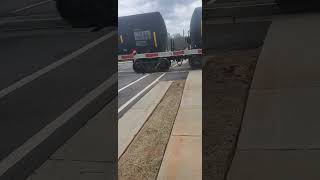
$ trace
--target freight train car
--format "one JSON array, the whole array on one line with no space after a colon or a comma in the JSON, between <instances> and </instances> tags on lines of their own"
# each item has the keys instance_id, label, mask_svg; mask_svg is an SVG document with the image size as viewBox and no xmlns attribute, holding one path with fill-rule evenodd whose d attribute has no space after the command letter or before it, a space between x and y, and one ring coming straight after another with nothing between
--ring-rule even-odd
<instances>
[{"instance_id":1,"label":"freight train car","mask_svg":"<svg viewBox=\"0 0 320 180\"><path fill-rule=\"evenodd\" d=\"M150 12L152 13L147 13L129 16L119 17L118 22L118 34L119 38L118 45L118 55L124 54L139 53L137 54L144 53L163 52L167 51L167 38L168 38L166 26L164 20L162 16L159 12ZM170 61L165 58L151 58L147 58L135 59L133 65L133 69L137 72L143 72L166 71L170 68Z\"/></svg>"},{"instance_id":2,"label":"freight train car","mask_svg":"<svg viewBox=\"0 0 320 180\"><path fill-rule=\"evenodd\" d=\"M190 36L189 41L191 49L202 49L202 8L200 7L196 8L195 9L192 16L190 24ZM195 54L197 55L191 55L189 58L189 63L192 68L202 67L201 66L201 55Z\"/></svg>"},{"instance_id":3,"label":"freight train car","mask_svg":"<svg viewBox=\"0 0 320 180\"><path fill-rule=\"evenodd\" d=\"M299 1L283 0L275 0L275 1L280 8L283 14L284 13L294 13L309 12L313 12L320 11L320 6L318 1L312 0Z\"/></svg>"},{"instance_id":4,"label":"freight train car","mask_svg":"<svg viewBox=\"0 0 320 180\"><path fill-rule=\"evenodd\" d=\"M117 0L55 0L57 9L62 17L71 25L76 28L81 28L94 27L98 30L103 28L107 26L117 26L118 6L117 8L118 3Z\"/></svg>"}]
</instances>

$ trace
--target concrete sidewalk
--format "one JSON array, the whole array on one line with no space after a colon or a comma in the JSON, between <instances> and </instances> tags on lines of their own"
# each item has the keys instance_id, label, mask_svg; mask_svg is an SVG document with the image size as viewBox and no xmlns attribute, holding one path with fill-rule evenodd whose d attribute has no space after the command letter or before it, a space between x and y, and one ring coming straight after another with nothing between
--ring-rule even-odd
<instances>
[{"instance_id":1,"label":"concrete sidewalk","mask_svg":"<svg viewBox=\"0 0 320 180\"><path fill-rule=\"evenodd\" d=\"M198 180L202 179L202 70L190 71L184 89L180 106L165 153L158 176L157 180L169 180L173 179L178 180Z\"/></svg>"},{"instance_id":2,"label":"concrete sidewalk","mask_svg":"<svg viewBox=\"0 0 320 180\"><path fill-rule=\"evenodd\" d=\"M311 180L320 179L319 163L320 159L320 143L319 139L320 135L319 107L320 97L320 57L319 48L320 36L318 36L320 29L320 14L302 14L277 17L274 19L266 38L263 49L260 55L251 87L245 112L235 156L228 174L227 180L281 180L285 179L296 180Z\"/></svg>"}]
</instances>

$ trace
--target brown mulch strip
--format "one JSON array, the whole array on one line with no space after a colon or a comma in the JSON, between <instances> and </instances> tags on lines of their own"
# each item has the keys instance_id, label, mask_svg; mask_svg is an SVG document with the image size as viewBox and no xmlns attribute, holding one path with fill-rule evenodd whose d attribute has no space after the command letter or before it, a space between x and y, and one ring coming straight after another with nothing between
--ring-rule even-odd
<instances>
[{"instance_id":1,"label":"brown mulch strip","mask_svg":"<svg viewBox=\"0 0 320 180\"><path fill-rule=\"evenodd\" d=\"M203 98L203 180L224 180L227 173L234 155L238 136L241 125L243 113L244 112L248 93L254 72L260 49L251 49L247 50L235 51L217 54L211 57L209 56L205 58L205 64L203 68L203 96L206 98Z\"/></svg>"}]
</instances>

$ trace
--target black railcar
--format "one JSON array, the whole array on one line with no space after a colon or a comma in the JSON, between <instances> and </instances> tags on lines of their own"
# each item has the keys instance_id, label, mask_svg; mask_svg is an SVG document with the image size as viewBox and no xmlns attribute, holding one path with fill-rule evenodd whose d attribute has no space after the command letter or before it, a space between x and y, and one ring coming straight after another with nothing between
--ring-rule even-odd
<instances>
[{"instance_id":1,"label":"black railcar","mask_svg":"<svg viewBox=\"0 0 320 180\"><path fill-rule=\"evenodd\" d=\"M130 54L134 51L137 53L143 53L162 52L167 51L167 39L168 37L165 22L162 16L159 12L151 12L147 13L134 15L129 16L119 17L118 22L118 54ZM134 61L133 68L136 72L143 72L164 71L168 70L170 66L170 61L165 58L154 58L150 59L144 58L146 59L137 59Z\"/></svg>"},{"instance_id":2,"label":"black railcar","mask_svg":"<svg viewBox=\"0 0 320 180\"><path fill-rule=\"evenodd\" d=\"M195 9L192 16L190 24L190 34L191 48L194 49L202 48L202 9L203 8L199 7Z\"/></svg>"},{"instance_id":3,"label":"black railcar","mask_svg":"<svg viewBox=\"0 0 320 180\"><path fill-rule=\"evenodd\" d=\"M299 1L285 0L275 0L275 1L282 11L282 13L293 13L310 12L319 12L320 10L320 6L318 1L312 0Z\"/></svg>"},{"instance_id":4,"label":"black railcar","mask_svg":"<svg viewBox=\"0 0 320 180\"><path fill-rule=\"evenodd\" d=\"M117 0L55 0L57 9L62 17L74 27L86 28L87 27L94 27L98 29L108 26L116 26L117 24L118 8L118 4Z\"/></svg>"},{"instance_id":5,"label":"black railcar","mask_svg":"<svg viewBox=\"0 0 320 180\"><path fill-rule=\"evenodd\" d=\"M133 15L129 16L119 17L118 22L118 31L119 39L118 48L119 54L127 54L133 52L131 51L136 49L137 53L162 52L167 50L167 31L166 26L164 20L159 12L152 12L148 13Z\"/></svg>"},{"instance_id":6,"label":"black railcar","mask_svg":"<svg viewBox=\"0 0 320 180\"><path fill-rule=\"evenodd\" d=\"M190 24L190 42L191 49L201 49L202 47L202 7L199 7L195 8L194 12L193 12ZM201 67L201 56L199 55L191 55L189 58L189 63L192 68L196 68Z\"/></svg>"}]
</instances>

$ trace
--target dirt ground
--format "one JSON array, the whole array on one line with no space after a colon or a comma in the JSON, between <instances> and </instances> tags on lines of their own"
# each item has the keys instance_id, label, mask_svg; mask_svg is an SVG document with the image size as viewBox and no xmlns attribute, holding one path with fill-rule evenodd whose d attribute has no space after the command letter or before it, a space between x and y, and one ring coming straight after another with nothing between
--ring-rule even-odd
<instances>
[{"instance_id":1,"label":"dirt ground","mask_svg":"<svg viewBox=\"0 0 320 180\"><path fill-rule=\"evenodd\" d=\"M260 49L251 49L249 50L245 50L229 52L213 55L215 56L205 58L205 64L203 68L203 98L203 125L203 180L224 180L233 157L241 124L249 89L254 72Z\"/></svg>"},{"instance_id":2,"label":"dirt ground","mask_svg":"<svg viewBox=\"0 0 320 180\"><path fill-rule=\"evenodd\" d=\"M140 131L129 146L126 151L119 160L118 165L118 176L119 180L155 180L160 169L161 164L165 151L173 126L180 104L184 87L185 81L174 81L159 104L154 111Z\"/></svg>"}]
</instances>

